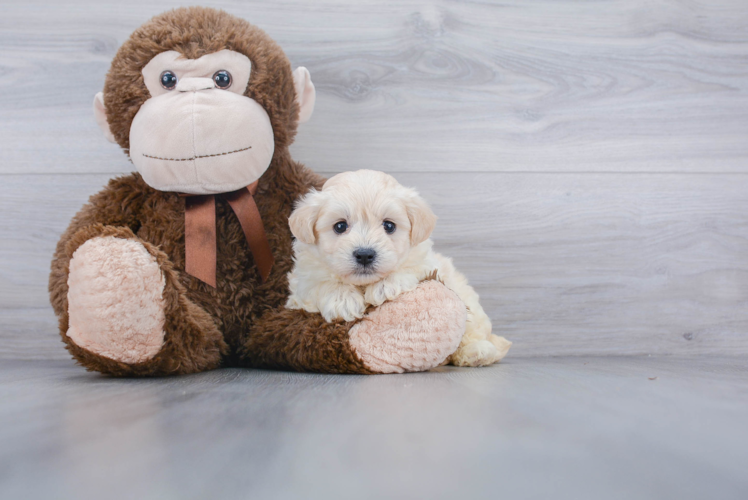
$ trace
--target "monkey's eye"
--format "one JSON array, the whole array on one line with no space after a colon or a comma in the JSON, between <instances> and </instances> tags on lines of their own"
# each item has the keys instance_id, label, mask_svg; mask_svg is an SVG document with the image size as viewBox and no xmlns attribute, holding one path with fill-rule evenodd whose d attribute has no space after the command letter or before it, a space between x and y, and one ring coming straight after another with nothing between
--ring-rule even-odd
<instances>
[{"instance_id":1,"label":"monkey's eye","mask_svg":"<svg viewBox=\"0 0 748 500\"><path fill-rule=\"evenodd\" d=\"M333 229L335 233L339 234L343 234L347 229L348 225L346 221L339 221L333 225Z\"/></svg>"},{"instance_id":2,"label":"monkey's eye","mask_svg":"<svg viewBox=\"0 0 748 500\"><path fill-rule=\"evenodd\" d=\"M176 75L172 71L167 70L161 74L160 79L161 84L165 89L170 90L174 89L177 84L178 79Z\"/></svg>"},{"instance_id":3,"label":"monkey's eye","mask_svg":"<svg viewBox=\"0 0 748 500\"><path fill-rule=\"evenodd\" d=\"M387 234L391 234L395 232L396 228L396 224L394 222L387 220L383 221L383 226Z\"/></svg>"},{"instance_id":4,"label":"monkey's eye","mask_svg":"<svg viewBox=\"0 0 748 500\"><path fill-rule=\"evenodd\" d=\"M213 79L217 87L221 89L226 89L230 87L232 82L232 78L229 72L225 70L219 70L213 75Z\"/></svg>"}]
</instances>

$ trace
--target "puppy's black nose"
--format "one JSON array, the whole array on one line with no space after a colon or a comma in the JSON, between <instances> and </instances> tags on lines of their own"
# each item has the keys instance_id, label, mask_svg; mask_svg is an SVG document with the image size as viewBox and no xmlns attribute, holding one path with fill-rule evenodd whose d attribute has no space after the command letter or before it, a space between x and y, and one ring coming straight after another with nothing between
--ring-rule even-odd
<instances>
[{"instance_id":1,"label":"puppy's black nose","mask_svg":"<svg viewBox=\"0 0 748 500\"><path fill-rule=\"evenodd\" d=\"M353 255L359 265L367 266L372 264L376 257L376 251L370 248L359 248L353 251Z\"/></svg>"}]
</instances>

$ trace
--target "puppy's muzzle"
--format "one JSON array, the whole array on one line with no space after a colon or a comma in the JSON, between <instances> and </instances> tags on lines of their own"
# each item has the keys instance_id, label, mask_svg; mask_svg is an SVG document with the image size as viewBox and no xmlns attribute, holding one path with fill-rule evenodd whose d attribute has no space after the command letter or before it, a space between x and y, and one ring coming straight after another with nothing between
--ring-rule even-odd
<instances>
[{"instance_id":1,"label":"puppy's muzzle","mask_svg":"<svg viewBox=\"0 0 748 500\"><path fill-rule=\"evenodd\" d=\"M368 267L372 267L376 259L377 254L375 250L371 248L358 248L353 251L353 255L358 265L366 268Z\"/></svg>"}]
</instances>

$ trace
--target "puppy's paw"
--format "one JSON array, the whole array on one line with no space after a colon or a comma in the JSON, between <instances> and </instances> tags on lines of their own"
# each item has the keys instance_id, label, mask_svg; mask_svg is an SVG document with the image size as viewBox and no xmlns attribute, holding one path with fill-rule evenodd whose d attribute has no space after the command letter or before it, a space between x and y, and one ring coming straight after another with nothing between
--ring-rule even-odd
<instances>
[{"instance_id":1,"label":"puppy's paw","mask_svg":"<svg viewBox=\"0 0 748 500\"><path fill-rule=\"evenodd\" d=\"M466 332L466 338L469 338L473 340L489 340L492 334L492 325L490 319L481 308L477 310L471 309L469 304L468 306L468 320Z\"/></svg>"},{"instance_id":2,"label":"puppy's paw","mask_svg":"<svg viewBox=\"0 0 748 500\"><path fill-rule=\"evenodd\" d=\"M366 309L366 304L363 296L357 288L352 286L340 287L333 293L325 297L325 302L319 305L320 312L327 322L331 322L338 319L342 319L346 321L352 321L359 318L362 318Z\"/></svg>"},{"instance_id":3,"label":"puppy's paw","mask_svg":"<svg viewBox=\"0 0 748 500\"><path fill-rule=\"evenodd\" d=\"M498 352L498 361L504 358L512 345L512 342L500 336L494 334L490 334L488 339L496 348Z\"/></svg>"},{"instance_id":4,"label":"puppy's paw","mask_svg":"<svg viewBox=\"0 0 748 500\"><path fill-rule=\"evenodd\" d=\"M414 274L394 273L386 278L367 287L364 296L366 303L378 306L382 304L386 301L395 299L400 294L414 290L418 284L418 279Z\"/></svg>"},{"instance_id":5,"label":"puppy's paw","mask_svg":"<svg viewBox=\"0 0 748 500\"><path fill-rule=\"evenodd\" d=\"M461 346L452 356L450 361L453 365L460 366L469 366L473 367L480 366L486 366L494 363L500 360L504 356L499 351L496 345L488 340L480 340ZM506 350L502 353L506 355Z\"/></svg>"}]
</instances>

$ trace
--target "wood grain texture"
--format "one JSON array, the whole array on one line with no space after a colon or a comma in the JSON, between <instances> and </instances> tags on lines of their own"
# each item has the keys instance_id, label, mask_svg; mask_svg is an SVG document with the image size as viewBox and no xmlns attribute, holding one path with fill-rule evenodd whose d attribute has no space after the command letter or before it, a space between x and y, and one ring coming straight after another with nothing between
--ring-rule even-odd
<instances>
[{"instance_id":1,"label":"wood grain texture","mask_svg":"<svg viewBox=\"0 0 748 500\"><path fill-rule=\"evenodd\" d=\"M113 379L85 372L71 362L6 362L0 365L0 491L2 498L111 499L255 498L260 499L490 499L503 498L577 500L745 499L748 495L748 430L748 374L741 359L718 358L683 360L629 357L509 359L497 366L477 369L440 368L436 372L389 376L336 376L229 369L178 378L141 380Z\"/></svg>"},{"instance_id":2,"label":"wood grain texture","mask_svg":"<svg viewBox=\"0 0 748 500\"><path fill-rule=\"evenodd\" d=\"M437 250L451 257L479 292L497 331L514 341L513 356L601 354L657 354L661 355L748 354L748 259L748 179L745 175L594 174L584 175L477 173L398 174L401 183L418 188L440 217L434 236ZM8 357L39 357L35 344L47 356L53 344L57 349L55 318L48 312L46 284L50 258L60 232L77 208L109 178L108 175L5 176L0 191L0 212L15 214L1 222L0 231L9 236L0 242L0 300L6 309L34 308L35 322L20 342L17 337L26 330L24 312L5 316L10 323L3 336L16 338L0 349Z\"/></svg>"},{"instance_id":3,"label":"wood grain texture","mask_svg":"<svg viewBox=\"0 0 748 500\"><path fill-rule=\"evenodd\" d=\"M285 49L293 64L308 66L319 93L313 119L302 127L292 151L297 159L325 174L371 167L394 173L406 184L420 188L441 218L435 236L438 249L451 256L476 286L498 331L515 341L513 356L601 354L745 355L748 351L748 36L748 4L741 0L648 2L644 0L571 2L506 0L497 2L291 0L203 2L225 9L266 29ZM0 18L0 263L0 358L65 358L45 291L54 243L80 205L112 176L133 169L123 152L103 139L92 118L91 102L119 45L140 23L180 2L75 1L59 3L49 1L3 2Z\"/></svg>"},{"instance_id":4,"label":"wood grain texture","mask_svg":"<svg viewBox=\"0 0 748 500\"><path fill-rule=\"evenodd\" d=\"M539 1L464 2L448 1L361 2L284 0L279 2L203 2L244 17L266 29L284 48L295 65L307 65L320 93L316 113L300 134L293 152L316 170L348 171L354 162L360 166L395 171L485 171L746 172L746 140L748 128L748 6L743 0L650 2L646 0L573 2ZM125 4L111 1L94 1L4 3L0 31L0 173L125 172L130 167L118 149L102 140L91 116L92 96L101 89L108 65L119 44L147 18L181 2L130 1Z\"/></svg>"}]
</instances>

